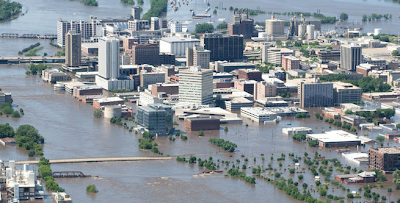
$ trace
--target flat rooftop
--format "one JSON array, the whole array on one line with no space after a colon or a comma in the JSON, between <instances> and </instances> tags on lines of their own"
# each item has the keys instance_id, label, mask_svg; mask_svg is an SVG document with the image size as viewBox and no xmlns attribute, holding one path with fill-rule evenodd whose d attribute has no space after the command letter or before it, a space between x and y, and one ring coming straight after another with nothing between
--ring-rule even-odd
<instances>
[{"instance_id":1,"label":"flat rooftop","mask_svg":"<svg viewBox=\"0 0 400 203\"><path fill-rule=\"evenodd\" d=\"M189 38L173 37L170 37L166 38L162 38L161 41L170 42L168 43L185 42L200 42L200 40L195 38L196 39Z\"/></svg>"},{"instance_id":2,"label":"flat rooftop","mask_svg":"<svg viewBox=\"0 0 400 203\"><path fill-rule=\"evenodd\" d=\"M328 131L324 133L320 134L307 134L307 138L308 137L312 139L318 140L322 142L328 142L326 143L333 142L357 142L357 141L361 142L361 141L356 135L346 132L342 130L335 130L331 131Z\"/></svg>"},{"instance_id":3,"label":"flat rooftop","mask_svg":"<svg viewBox=\"0 0 400 203\"><path fill-rule=\"evenodd\" d=\"M103 98L94 100L98 102L98 103L113 102L121 102L121 101L123 102L124 100L118 97L107 97Z\"/></svg>"},{"instance_id":4,"label":"flat rooftop","mask_svg":"<svg viewBox=\"0 0 400 203\"><path fill-rule=\"evenodd\" d=\"M400 154L400 148L396 147L386 147L382 148L374 149L376 150L383 153L392 154Z\"/></svg>"}]
</instances>

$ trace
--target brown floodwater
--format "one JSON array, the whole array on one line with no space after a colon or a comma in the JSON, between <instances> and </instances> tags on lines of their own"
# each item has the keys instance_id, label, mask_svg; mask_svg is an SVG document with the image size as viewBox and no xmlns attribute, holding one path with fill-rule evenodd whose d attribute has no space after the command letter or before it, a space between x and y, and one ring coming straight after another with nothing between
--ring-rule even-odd
<instances>
[{"instance_id":1,"label":"brown floodwater","mask_svg":"<svg viewBox=\"0 0 400 203\"><path fill-rule=\"evenodd\" d=\"M80 171L94 177L79 179L59 179L55 180L72 196L73 202L229 202L300 202L286 195L271 184L261 179L256 179L257 185L252 185L238 179L224 176L226 171L222 174L195 176L204 170L196 165L171 161L148 161L101 163L69 164L52 165L53 171ZM116 125L111 124L107 119L94 119L92 105L82 103L74 99L71 94L63 92L55 92L52 85L42 82L38 76L26 76L24 66L14 65L0 65L0 86L4 91L13 93L14 104L24 109L25 115L18 119L4 116L0 116L0 124L8 123L16 129L19 125L26 124L34 125L45 138L44 151L45 157L50 159L98 157L145 156L156 156L151 152L138 149L138 136ZM178 137L175 142L168 141L168 137L159 137L155 140L159 145L160 151L167 155L173 156L194 155L203 159L212 156L215 161L230 160L237 166L236 159L240 159L240 167L244 162L244 156L250 160L246 165L255 166L262 165L266 167L270 161L270 157L273 153L275 161L271 162L273 167L286 178L292 178L296 181L299 174L291 175L287 169L294 167L294 163L287 155L291 152L300 157L306 152L313 158L315 151L327 158L337 158L346 166L355 167L359 170L367 170L366 165L358 166L354 163L346 162L342 156L332 149L310 148L306 143L294 142L292 138L281 134L281 129L285 127L305 126L312 127L314 131L318 133L329 130L329 124L319 121L313 116L305 119L285 118L278 124L272 124L264 125L245 120L243 124L227 125L229 132L224 132L225 125L218 131L206 131L204 137L198 137L196 132L187 133L188 141L183 141ZM26 151L14 146L0 146L0 160L25 160L29 159ZM238 144L236 153L227 153L207 142L210 137L222 138ZM305 167L304 180L298 182L300 186L304 181L309 185L313 184L314 177L301 160L301 167ZM346 196L347 192L330 186L327 193L339 196ZM86 194L85 187L90 184L96 184L99 190L98 194ZM277 159L282 153L286 154L286 160L282 162L282 167L279 168ZM343 185L351 191L358 190L363 184L356 185ZM388 196L387 189L374 188L372 191ZM397 200L400 196L399 192L395 190L390 195L390 200ZM185 133L183 121L178 121L178 129ZM380 132L369 132L368 137L374 139ZM308 109L311 113L321 111L321 108ZM368 201L369 199L354 199L354 201ZM43 202L53 202L52 198L48 198ZM361 151L366 151L372 145L368 145ZM314 192L313 197L319 197L318 192ZM399 145L390 141L389 146ZM247 174L251 176L251 170L245 170ZM392 185L390 180L383 185ZM220 169L227 167L220 163ZM263 174L272 177L267 171ZM334 170L333 175L340 173ZM265 161L261 160L264 153ZM128 127L134 124L128 122ZM360 136L365 133L359 131ZM331 125L332 130L337 128ZM356 148L351 148L354 153ZM255 163L252 158L257 158Z\"/></svg>"}]
</instances>

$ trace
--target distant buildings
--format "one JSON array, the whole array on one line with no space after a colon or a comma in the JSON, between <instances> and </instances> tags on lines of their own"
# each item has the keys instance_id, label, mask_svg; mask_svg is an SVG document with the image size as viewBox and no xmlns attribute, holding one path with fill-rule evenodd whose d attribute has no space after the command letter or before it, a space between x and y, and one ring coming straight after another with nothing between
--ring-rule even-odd
<instances>
[{"instance_id":1,"label":"distant buildings","mask_svg":"<svg viewBox=\"0 0 400 203\"><path fill-rule=\"evenodd\" d=\"M65 37L65 65L68 67L79 67L81 63L81 34L74 33L72 32L68 32Z\"/></svg>"},{"instance_id":2,"label":"distant buildings","mask_svg":"<svg viewBox=\"0 0 400 203\"><path fill-rule=\"evenodd\" d=\"M370 169L377 169L381 171L395 171L395 170L400 168L400 148L396 147L385 147L381 148L369 148L368 152L369 156L369 160L368 165Z\"/></svg>"},{"instance_id":3,"label":"distant buildings","mask_svg":"<svg viewBox=\"0 0 400 203\"><path fill-rule=\"evenodd\" d=\"M160 60L159 51L159 45L155 43L150 44L150 43L146 44L138 44L132 45L132 59L131 64L137 65L146 64L155 65L159 65L160 63L159 58Z\"/></svg>"},{"instance_id":4,"label":"distant buildings","mask_svg":"<svg viewBox=\"0 0 400 203\"><path fill-rule=\"evenodd\" d=\"M165 105L157 104L152 104L154 105L142 106L138 108L137 116L137 120L138 124L142 126L150 133L160 136L168 135L169 130L172 128L173 114L171 107Z\"/></svg>"},{"instance_id":5,"label":"distant buildings","mask_svg":"<svg viewBox=\"0 0 400 203\"><path fill-rule=\"evenodd\" d=\"M131 12L131 18L134 20L140 20L140 14L141 10L140 12L141 8L138 6L134 7L132 7Z\"/></svg>"},{"instance_id":6,"label":"distant buildings","mask_svg":"<svg viewBox=\"0 0 400 203\"><path fill-rule=\"evenodd\" d=\"M290 128L282 128L282 134L288 135L303 134L311 134L313 132L312 129L313 128L303 127L294 127Z\"/></svg>"},{"instance_id":7,"label":"distant buildings","mask_svg":"<svg viewBox=\"0 0 400 203\"><path fill-rule=\"evenodd\" d=\"M149 28L149 21L147 20L134 20L132 21L128 21L128 29L132 31L137 31L148 30Z\"/></svg>"},{"instance_id":8,"label":"distant buildings","mask_svg":"<svg viewBox=\"0 0 400 203\"><path fill-rule=\"evenodd\" d=\"M182 32L182 25L181 23L177 21L172 21L170 25L171 33L177 33Z\"/></svg>"},{"instance_id":9,"label":"distant buildings","mask_svg":"<svg viewBox=\"0 0 400 203\"><path fill-rule=\"evenodd\" d=\"M7 169L1 162L1 166L0 170L5 176L2 177L2 181L4 181L6 186L3 190L7 191L7 196L19 202L19 200L24 200L35 199L37 191L42 190L42 185L38 181L34 170L29 170L29 165L25 164L23 170L19 170L15 168L15 161L11 160Z\"/></svg>"},{"instance_id":10,"label":"distant buildings","mask_svg":"<svg viewBox=\"0 0 400 203\"><path fill-rule=\"evenodd\" d=\"M253 36L254 26L254 20L248 18L248 10L242 12L238 11L234 11L234 13L232 17L232 23L228 23L228 27L227 25L229 35L243 35L244 39L249 39Z\"/></svg>"},{"instance_id":11,"label":"distant buildings","mask_svg":"<svg viewBox=\"0 0 400 203\"><path fill-rule=\"evenodd\" d=\"M211 51L210 57L210 61L233 61L242 60L243 58L244 43L243 42L243 36L236 35L228 36L220 34L204 34L201 38L201 45L206 49Z\"/></svg>"},{"instance_id":12,"label":"distant buildings","mask_svg":"<svg viewBox=\"0 0 400 203\"><path fill-rule=\"evenodd\" d=\"M194 46L193 48L189 48L188 46L186 53L186 58L187 62L186 66L199 66L204 69L209 69L210 57L210 51L199 45L200 46Z\"/></svg>"},{"instance_id":13,"label":"distant buildings","mask_svg":"<svg viewBox=\"0 0 400 203\"><path fill-rule=\"evenodd\" d=\"M225 105L227 110L232 111L239 111L244 107L253 107L254 103L254 102L242 97L236 97L238 98L233 98L233 99L229 101L225 101Z\"/></svg>"},{"instance_id":14,"label":"distant buildings","mask_svg":"<svg viewBox=\"0 0 400 203\"><path fill-rule=\"evenodd\" d=\"M362 50L361 46L355 45L342 45L340 49L340 61L341 69L355 71L357 66L362 63Z\"/></svg>"},{"instance_id":15,"label":"distant buildings","mask_svg":"<svg viewBox=\"0 0 400 203\"><path fill-rule=\"evenodd\" d=\"M304 82L300 82L298 85L298 96L300 100L300 107L304 108L307 107L318 107L325 106L325 107L334 105L333 88L333 84L331 83L320 83Z\"/></svg>"},{"instance_id":16,"label":"distant buildings","mask_svg":"<svg viewBox=\"0 0 400 203\"><path fill-rule=\"evenodd\" d=\"M212 105L213 103L213 71L206 69L202 69L199 67L191 67L187 70L183 70L179 72L179 103L188 103L202 105Z\"/></svg>"},{"instance_id":17,"label":"distant buildings","mask_svg":"<svg viewBox=\"0 0 400 203\"><path fill-rule=\"evenodd\" d=\"M260 107L247 107L245 108L241 108L241 116L249 119L253 121L262 123L266 121L271 121L277 119L277 114L271 111L264 109Z\"/></svg>"},{"instance_id":18,"label":"distant buildings","mask_svg":"<svg viewBox=\"0 0 400 203\"><path fill-rule=\"evenodd\" d=\"M60 19L57 23L57 44L60 46L65 46L65 38L66 34L70 31L80 34L81 34L82 39L89 39L92 37L101 37L103 36L102 27L102 23L95 17L91 16L90 20L88 21L63 21Z\"/></svg>"},{"instance_id":19,"label":"distant buildings","mask_svg":"<svg viewBox=\"0 0 400 203\"><path fill-rule=\"evenodd\" d=\"M194 47L192 46L200 45L200 40L196 39L189 38L175 37L171 37L169 38L162 38L160 41L160 52L167 53L171 53L176 55L177 56L185 56L186 49L189 47L190 48Z\"/></svg>"}]
</instances>

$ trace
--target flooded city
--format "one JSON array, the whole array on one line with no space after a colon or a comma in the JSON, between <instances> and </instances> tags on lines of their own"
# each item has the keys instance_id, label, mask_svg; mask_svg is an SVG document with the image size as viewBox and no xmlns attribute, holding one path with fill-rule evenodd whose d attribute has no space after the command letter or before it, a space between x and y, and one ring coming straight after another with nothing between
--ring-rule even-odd
<instances>
[{"instance_id":1,"label":"flooded city","mask_svg":"<svg viewBox=\"0 0 400 203\"><path fill-rule=\"evenodd\" d=\"M189 131L186 119L192 118L186 114L173 116L173 133L169 136L155 136L154 141L158 153L139 148L144 134L135 117L139 112L138 104L125 99L124 103L132 114L131 120L122 116L121 125L111 122L110 118L95 118L94 113L100 109L91 104L82 102L66 91L55 91L56 81L44 82L40 74L29 74L31 63L20 63L23 56L20 51L39 42L40 49L33 49L35 57L50 56L68 63L64 49L55 44L57 39L16 38L0 37L0 61L6 57L17 58L18 63L8 62L0 65L0 92L12 93L12 108L23 113L19 118L5 113L0 114L0 124L8 124L15 129L26 124L33 126L44 139L44 143L33 143L41 146L45 158L51 160L80 159L93 158L93 160L46 164L51 166L50 172L82 172L86 178L53 178L75 202L280 202L389 202L400 202L400 183L395 184L391 172L384 175L377 170L377 175L368 166L368 155L362 163L345 158L341 152L368 153L370 148L399 149L397 134L400 117L397 111L391 118L382 118L383 122L398 124L392 129L375 127L381 118L374 119L375 125L369 128L343 128L325 118L319 119L328 105L314 105L302 107L309 117L293 116L275 118L274 122L256 122L237 113L240 122L221 122L219 130L204 130L204 137L197 131ZM322 68L322 64L327 65L313 49L334 49L342 43L354 44L357 40L349 39L343 40L353 27L362 34L376 30L395 38L388 39L382 46L392 47L399 43L400 23L399 10L400 4L391 0L354 0L350 2L342 0L322 1L313 0L301 1L273 1L253 0L247 4L240 1L229 1L191 0L177 9L168 5L167 12L159 16L169 22L181 21L187 34L194 33L199 23L212 24L213 28L223 22L230 23L234 8L246 8L265 12L252 16L254 23L265 24L265 20L274 17L287 21L293 18L287 12L316 13L339 18L342 12L348 14L348 21L331 24L322 24L320 34L336 31L338 41L330 41L331 36L321 39L299 39L300 46L284 46L297 51L290 60L299 60L299 67L304 67L304 73L289 78L295 80L310 79L337 74L346 75L351 73L333 72L332 67ZM124 4L119 1L97 0L100 6L85 6L79 1L57 0L17 0L23 5L21 15L11 20L0 21L0 35L6 33L50 35L57 35L57 21L88 20L91 15L99 19L112 18L131 18L132 6ZM254 46L251 54L225 63L231 64L238 63L240 67L247 65L259 70L261 78L254 83L278 77L277 70L285 72L285 83L289 71L282 64L283 51L277 54L281 64L266 62L263 58L263 46L278 47L278 39L266 45L247 38L239 50L247 52L246 43ZM363 137L360 145L326 146L318 143L311 147L311 137L295 139L291 136L281 132L287 128L306 127L314 134L320 135L330 131L340 130L358 138ZM42 178L41 162L36 165L42 156L37 156L25 147L20 147L15 143L0 145L0 160L7 162L15 159L18 170L25 171L23 163L31 163L30 168ZM373 76L360 74L358 80L369 77L383 80L393 94L398 94L397 73L399 56L385 50L385 67L393 62L397 66L386 75L380 72ZM375 112L385 102L399 102L400 97L393 97L389 100L367 99L364 94L357 104L367 111ZM283 93L291 107L302 102L297 93L298 86L292 86ZM49 69L60 70L73 80L81 80L62 63L48 63ZM211 138L221 139L237 146L230 152L210 142ZM125 64L118 62L121 66L135 66L137 75L120 73L128 80L147 72L131 62ZM386 19L363 22L363 15L371 15L376 13L394 16ZM30 198L29 202L54 202L51 191L44 188L43 199ZM220 83L231 82L232 86L220 89L238 89L236 82L248 83L238 80L238 74L228 71L218 71L218 73L236 74L232 79ZM187 57L177 54L176 61L181 66L183 61L189 67L188 52L185 47ZM256 84L254 89L240 91L250 93L252 105L256 103L252 94L258 94ZM82 53L82 56L101 54L100 43L92 43L99 53ZM141 89L126 89L135 93L148 91L147 86L139 83ZM144 0L142 15L152 7L149 0ZM211 12L209 17L193 20L194 13L201 14ZM95 158L115 158L120 161L93 161ZM384 133L395 134L396 139L382 139ZM168 84L179 81L179 77L174 78L167 74ZM96 185L98 192L88 192L87 185ZM124 157L142 157L136 161L121 161ZM104 88L102 96L115 96ZM83 66L89 70L98 61ZM339 70L339 60L333 60L335 67ZM373 67L374 71L385 71L385 68ZM286 24L281 32L290 32ZM155 157L162 157L171 159L150 160ZM373 172L373 182L366 181ZM367 44L374 40L383 39L367 38ZM166 33L160 33L157 44ZM306 20L319 20L310 15ZM95 77L85 81L96 81L98 72ZM153 66L149 72L159 72ZM1 188L9 196L9 189ZM219 117L210 113L208 118ZM274 97L283 95L275 91ZM156 59L161 51L159 46ZM262 71L264 63L267 69ZM165 100L171 100L171 94Z\"/></svg>"}]
</instances>

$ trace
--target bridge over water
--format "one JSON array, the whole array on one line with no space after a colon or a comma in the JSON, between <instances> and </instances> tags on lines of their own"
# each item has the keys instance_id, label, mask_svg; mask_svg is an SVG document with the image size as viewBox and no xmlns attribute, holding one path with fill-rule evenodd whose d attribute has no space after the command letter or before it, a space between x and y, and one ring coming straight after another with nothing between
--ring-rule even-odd
<instances>
[{"instance_id":1,"label":"bridge over water","mask_svg":"<svg viewBox=\"0 0 400 203\"><path fill-rule=\"evenodd\" d=\"M109 158L88 158L68 159L55 159L49 160L50 165L51 164L57 164L76 163L80 163L99 162L110 162L131 161L146 161L167 160L171 160L177 157L111 157ZM29 160L25 161L16 161L15 164L36 164L40 161L38 160Z\"/></svg>"}]
</instances>

